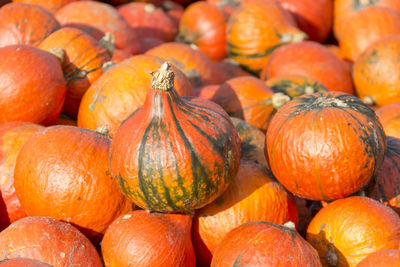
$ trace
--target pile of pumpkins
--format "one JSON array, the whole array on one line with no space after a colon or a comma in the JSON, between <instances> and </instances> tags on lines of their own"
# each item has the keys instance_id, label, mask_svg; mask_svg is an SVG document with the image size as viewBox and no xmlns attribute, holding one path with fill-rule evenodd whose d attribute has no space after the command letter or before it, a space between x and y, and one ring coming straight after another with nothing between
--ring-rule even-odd
<instances>
[{"instance_id":1,"label":"pile of pumpkins","mask_svg":"<svg viewBox=\"0 0 400 267\"><path fill-rule=\"evenodd\" d=\"M0 3L0 266L103 266L110 267L141 266L179 267L290 266L360 267L400 265L400 0L211 0L194 2L189 0L103 1L57 0L13 0Z\"/></svg>"}]
</instances>

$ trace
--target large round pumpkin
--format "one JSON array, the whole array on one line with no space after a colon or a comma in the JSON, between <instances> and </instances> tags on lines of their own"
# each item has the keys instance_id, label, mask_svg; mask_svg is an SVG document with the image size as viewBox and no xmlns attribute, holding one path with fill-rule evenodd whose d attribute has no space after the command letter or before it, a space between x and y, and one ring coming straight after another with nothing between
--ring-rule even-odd
<instances>
[{"instance_id":1,"label":"large round pumpkin","mask_svg":"<svg viewBox=\"0 0 400 267\"><path fill-rule=\"evenodd\" d=\"M65 99L66 90L64 78L60 63L56 57L49 53L27 45L14 45L0 48L0 114L0 123L15 121L22 121L38 123L46 125L50 124L56 120L60 113Z\"/></svg>"},{"instance_id":2,"label":"large round pumpkin","mask_svg":"<svg viewBox=\"0 0 400 267\"><path fill-rule=\"evenodd\" d=\"M261 221L257 221L244 224L232 230L222 239L217 248L214 255L211 266L219 267L244 266L251 266L258 267L267 266L320 267L321 265L320 260L316 252L295 230L288 227L277 225L269 222Z\"/></svg>"},{"instance_id":3,"label":"large round pumpkin","mask_svg":"<svg viewBox=\"0 0 400 267\"><path fill-rule=\"evenodd\" d=\"M73 224L94 242L99 242L108 225L118 216L132 210L132 204L121 192L111 177L108 163L110 138L102 133L71 126L51 126L33 135L23 146L18 156L15 168L14 183L17 196L28 215L35 216L47 216Z\"/></svg>"},{"instance_id":4,"label":"large round pumpkin","mask_svg":"<svg viewBox=\"0 0 400 267\"><path fill-rule=\"evenodd\" d=\"M253 221L266 221L278 224L282 224L291 221L297 224L297 213L292 196L279 184L265 166L249 161L242 161L238 173L235 177L226 191L217 199L209 205L197 211L194 220L194 224L192 230L192 237L198 261L203 266L209 266L213 254L217 246L229 231L245 223Z\"/></svg>"},{"instance_id":5,"label":"large round pumpkin","mask_svg":"<svg viewBox=\"0 0 400 267\"><path fill-rule=\"evenodd\" d=\"M357 191L368 183L376 171L382 164L386 147L386 138L382 127L373 111L354 96L337 92L321 92L311 95L305 95L294 99L279 109L273 118L268 129L266 140L266 152L271 170L280 183L293 193L302 197L314 200L330 200L344 197Z\"/></svg>"},{"instance_id":6,"label":"large round pumpkin","mask_svg":"<svg viewBox=\"0 0 400 267\"><path fill-rule=\"evenodd\" d=\"M320 210L313 219L310 224L307 231L307 239L318 252L324 266L333 267L335 266L340 267L345 266L354 267L366 257L373 252L385 249L398 249L400 238L400 218L393 210L374 200L363 197L355 196L348 198L337 200Z\"/></svg>"},{"instance_id":7,"label":"large round pumpkin","mask_svg":"<svg viewBox=\"0 0 400 267\"><path fill-rule=\"evenodd\" d=\"M23 44L35 46L39 46L44 39L54 31L60 28L60 25L52 14L48 11L36 5L21 3L10 3L0 8L0 47L12 45Z\"/></svg>"},{"instance_id":8,"label":"large round pumpkin","mask_svg":"<svg viewBox=\"0 0 400 267\"><path fill-rule=\"evenodd\" d=\"M85 236L74 227L67 223L61 222L49 217L25 217L15 222L0 233L0 242L2 249L0 256L0 260L19 258L27 258L41 261L55 267L74 266L84 266L101 267L102 265L100 258L95 248Z\"/></svg>"},{"instance_id":9,"label":"large round pumpkin","mask_svg":"<svg viewBox=\"0 0 400 267\"><path fill-rule=\"evenodd\" d=\"M169 69L169 65L166 61L159 70L155 72L143 106L131 115L118 129L112 141L110 155L111 171L124 193L136 204L145 209L164 212L170 212L174 211L185 212L200 208L212 202L225 191L238 170L240 162L240 139L227 113L218 105L202 98L188 98L180 97L174 88L174 73Z\"/></svg>"},{"instance_id":10,"label":"large round pumpkin","mask_svg":"<svg viewBox=\"0 0 400 267\"><path fill-rule=\"evenodd\" d=\"M381 123L387 136L391 136L393 137L400 138L400 103L392 103L394 104L387 105L379 108L375 110L377 116L378 116L379 120Z\"/></svg>"},{"instance_id":11,"label":"large round pumpkin","mask_svg":"<svg viewBox=\"0 0 400 267\"><path fill-rule=\"evenodd\" d=\"M379 266L392 267L396 267L400 266L400 260L399 253L397 249L389 249L385 250L382 250L374 252L369 255L356 266L359 267L374 267Z\"/></svg>"},{"instance_id":12,"label":"large round pumpkin","mask_svg":"<svg viewBox=\"0 0 400 267\"><path fill-rule=\"evenodd\" d=\"M145 267L161 266L170 267L195 267L195 257L192 244L190 237L190 232L192 221L190 215L176 214L171 214L151 213L141 210L133 211L121 216L110 225L106 232L101 245L102 253L106 267L140 266Z\"/></svg>"},{"instance_id":13,"label":"large round pumpkin","mask_svg":"<svg viewBox=\"0 0 400 267\"><path fill-rule=\"evenodd\" d=\"M84 94L91 84L102 75L103 72L102 65L110 59L109 51L99 44L90 36L80 30L75 28L63 27L63 28L53 33L42 42L39 48L50 52L56 49L60 49L64 52L62 64L64 75L67 84L67 92L63 110L64 113L74 118L77 116L80 102Z\"/></svg>"},{"instance_id":14,"label":"large round pumpkin","mask_svg":"<svg viewBox=\"0 0 400 267\"><path fill-rule=\"evenodd\" d=\"M155 71L164 61L156 56L143 55L139 55L130 58L111 68L102 75L99 79L95 81L87 91L82 99L79 110L78 117L78 126L94 130L101 126L107 126L110 135L113 136L123 120L124 120L137 109L143 105L151 82L151 72ZM192 86L187 78L178 68L171 66L175 74L174 84L178 93L183 96L193 96Z\"/></svg>"}]
</instances>

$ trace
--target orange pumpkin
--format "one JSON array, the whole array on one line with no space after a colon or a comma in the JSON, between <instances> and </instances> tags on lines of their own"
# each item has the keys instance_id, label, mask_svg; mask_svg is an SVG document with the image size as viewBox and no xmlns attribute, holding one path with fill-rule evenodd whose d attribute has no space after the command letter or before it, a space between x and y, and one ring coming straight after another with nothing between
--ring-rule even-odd
<instances>
[{"instance_id":1,"label":"orange pumpkin","mask_svg":"<svg viewBox=\"0 0 400 267\"><path fill-rule=\"evenodd\" d=\"M213 254L217 246L229 231L245 223L253 221L266 221L278 224L282 224L291 221L297 224L297 213L292 196L277 182L269 171L263 166L250 161L242 161L238 173L231 183L227 190L219 198L209 205L197 211L194 220L194 224L192 230L192 237L198 262L202 266L209 266Z\"/></svg>"},{"instance_id":2,"label":"orange pumpkin","mask_svg":"<svg viewBox=\"0 0 400 267\"><path fill-rule=\"evenodd\" d=\"M237 63L232 60L228 59L225 60L217 62L214 63L219 72L219 74L221 77L220 83L222 83L233 78L244 76L250 76L252 75L248 72L242 69Z\"/></svg>"},{"instance_id":3,"label":"orange pumpkin","mask_svg":"<svg viewBox=\"0 0 400 267\"><path fill-rule=\"evenodd\" d=\"M113 62L118 63L130 57L131 57L131 55L127 53L120 49L118 49L116 48L113 53L111 60ZM142 45L141 48L142 50Z\"/></svg>"},{"instance_id":4,"label":"orange pumpkin","mask_svg":"<svg viewBox=\"0 0 400 267\"><path fill-rule=\"evenodd\" d=\"M266 153L271 170L280 183L293 193L302 197L313 200L331 200L347 196L359 190L368 183L376 171L382 164L386 147L386 138L382 127L373 111L354 96L337 92L321 92L311 95L304 95L294 99L279 109L272 119L266 137Z\"/></svg>"},{"instance_id":5,"label":"orange pumpkin","mask_svg":"<svg viewBox=\"0 0 400 267\"><path fill-rule=\"evenodd\" d=\"M115 39L115 44L117 48L121 49L130 54L137 54L140 50L139 40L136 32L132 29L115 8L107 4L94 1L76 1L78 2L73 2L63 7L56 12L55 16L61 25L77 27L96 36L101 38L104 34L108 32L114 35Z\"/></svg>"},{"instance_id":6,"label":"orange pumpkin","mask_svg":"<svg viewBox=\"0 0 400 267\"><path fill-rule=\"evenodd\" d=\"M74 265L99 267L103 266L95 248L85 236L74 227L67 223L61 222L49 217L25 217L15 222L0 233L0 243L2 247L2 252L0 256L0 261L7 259L20 258L27 258L41 261L55 267L60 267Z\"/></svg>"},{"instance_id":7,"label":"orange pumpkin","mask_svg":"<svg viewBox=\"0 0 400 267\"><path fill-rule=\"evenodd\" d=\"M371 6L363 9L346 21L346 26L342 33L339 41L339 45L342 52L347 59L354 61L373 43L387 36L396 35L400 35L400 13L392 9L384 7Z\"/></svg>"},{"instance_id":8,"label":"orange pumpkin","mask_svg":"<svg viewBox=\"0 0 400 267\"><path fill-rule=\"evenodd\" d=\"M102 253L106 267L111 266L119 267L128 266L141 266L145 267L149 266L182 267L195 267L195 257L190 237L190 232L192 221L190 215L176 214L171 214L151 213L141 210L136 210L128 213L120 217L110 225L106 232L101 245Z\"/></svg>"},{"instance_id":9,"label":"orange pumpkin","mask_svg":"<svg viewBox=\"0 0 400 267\"><path fill-rule=\"evenodd\" d=\"M374 200L364 197L354 196L348 198L337 200L320 210L310 223L307 232L307 240L318 252L324 266L345 266L354 267L370 254L376 251L387 249L397 249L400 241L400 218L393 210Z\"/></svg>"},{"instance_id":10,"label":"orange pumpkin","mask_svg":"<svg viewBox=\"0 0 400 267\"><path fill-rule=\"evenodd\" d=\"M378 108L375 112L379 119L382 125L387 136L391 136L393 137L400 138L400 103L394 103L389 105Z\"/></svg>"},{"instance_id":11,"label":"orange pumpkin","mask_svg":"<svg viewBox=\"0 0 400 267\"><path fill-rule=\"evenodd\" d=\"M13 0L13 2L22 2L30 4L38 5L48 10L53 13L62 7L70 3L76 1L80 1L78 0L45 0L47 1L39 0Z\"/></svg>"},{"instance_id":12,"label":"orange pumpkin","mask_svg":"<svg viewBox=\"0 0 400 267\"><path fill-rule=\"evenodd\" d=\"M286 227L263 221L256 221L244 224L232 230L222 239L217 248L213 257L211 266L225 267L238 266L252 266L256 267L269 266L287 266L300 267L304 266L321 267L320 260L315 250L292 228L290 224Z\"/></svg>"},{"instance_id":13,"label":"orange pumpkin","mask_svg":"<svg viewBox=\"0 0 400 267\"><path fill-rule=\"evenodd\" d=\"M163 12L166 12L173 22L174 28L178 29L179 27L180 21L183 15L184 11L184 7L180 4L176 2L168 0L164 0L160 2L155 1L153 1L157 3L154 3L165 11Z\"/></svg>"},{"instance_id":14,"label":"orange pumpkin","mask_svg":"<svg viewBox=\"0 0 400 267\"><path fill-rule=\"evenodd\" d=\"M6 259L2 261L0 261L0 266L3 267L52 267L52 265L50 265L41 261L25 258L15 258L13 259Z\"/></svg>"},{"instance_id":15,"label":"orange pumpkin","mask_svg":"<svg viewBox=\"0 0 400 267\"><path fill-rule=\"evenodd\" d=\"M400 81L400 64L397 59L397 55L400 48L400 36L391 36L383 39L371 45L357 60L354 64L353 73L354 82L358 96L364 101L369 104L374 104L378 106L383 106L400 102L400 92L398 89L398 85Z\"/></svg>"},{"instance_id":16,"label":"orange pumpkin","mask_svg":"<svg viewBox=\"0 0 400 267\"><path fill-rule=\"evenodd\" d=\"M64 125L77 126L77 121L72 119L67 116L63 114L60 114L60 115L54 123L53 125Z\"/></svg>"},{"instance_id":17,"label":"orange pumpkin","mask_svg":"<svg viewBox=\"0 0 400 267\"><path fill-rule=\"evenodd\" d=\"M374 252L369 255L356 266L359 267L374 267L379 266L392 267L396 267L400 266L400 259L398 250L394 249L389 249L385 250L382 250Z\"/></svg>"},{"instance_id":18,"label":"orange pumpkin","mask_svg":"<svg viewBox=\"0 0 400 267\"><path fill-rule=\"evenodd\" d=\"M305 39L306 35L298 29L290 22L277 4L266 1L253 1L255 2L243 3L232 15L228 23L227 30L228 56L251 72L259 73L266 64L271 53L278 47L288 43L299 42Z\"/></svg>"},{"instance_id":19,"label":"orange pumpkin","mask_svg":"<svg viewBox=\"0 0 400 267\"><path fill-rule=\"evenodd\" d=\"M43 128L42 126L36 124L23 122L10 122L8 123L0 124L0 195L1 193L0 201L3 205L0 205L0 230L4 229L11 223L27 215L24 210L23 210L15 192L14 183L14 170L17 156L23 144L36 132Z\"/></svg>"},{"instance_id":20,"label":"orange pumpkin","mask_svg":"<svg viewBox=\"0 0 400 267\"><path fill-rule=\"evenodd\" d=\"M65 102L63 108L63 112L73 118L76 118L78 112L81 99L86 91L93 82L101 76L103 72L102 67L104 63L110 60L109 51L99 44L90 36L80 30L75 28L63 27L46 38L41 44L39 48L50 52L55 49L61 49L64 54L62 62L63 71L67 87L67 92Z\"/></svg>"},{"instance_id":21,"label":"orange pumpkin","mask_svg":"<svg viewBox=\"0 0 400 267\"><path fill-rule=\"evenodd\" d=\"M64 78L60 63L54 55L31 46L25 45L15 45L0 48L0 74L1 78L0 89L0 123L15 121L25 121L47 125L52 123L56 120L60 113L65 99L66 90Z\"/></svg>"},{"instance_id":22,"label":"orange pumpkin","mask_svg":"<svg viewBox=\"0 0 400 267\"><path fill-rule=\"evenodd\" d=\"M14 182L15 189L22 206L29 216L47 216L73 224L95 243L100 241L103 233L115 218L131 210L133 204L123 195L110 175L108 160L109 156L108 151L111 139L102 133L71 126L53 126L45 129L32 136L24 145L19 153L15 167Z\"/></svg>"},{"instance_id":23,"label":"orange pumpkin","mask_svg":"<svg viewBox=\"0 0 400 267\"><path fill-rule=\"evenodd\" d=\"M275 77L291 75L300 75L314 79L324 85L328 90L344 92L350 94L354 94L350 70L335 55L322 45L314 42L306 41L299 43L286 45L277 49L271 56L260 77L264 80L270 79Z\"/></svg>"},{"instance_id":24,"label":"orange pumpkin","mask_svg":"<svg viewBox=\"0 0 400 267\"><path fill-rule=\"evenodd\" d=\"M52 14L46 10L36 5L21 3L9 3L0 9L0 47L12 45L23 44L35 46L39 46L44 39L54 31L60 28L60 25Z\"/></svg>"},{"instance_id":25,"label":"orange pumpkin","mask_svg":"<svg viewBox=\"0 0 400 267\"><path fill-rule=\"evenodd\" d=\"M101 126L106 126L109 130L110 135L113 136L123 120L124 120L145 102L146 97L152 77L150 73L156 70L164 61L156 56L142 55L138 55L130 58L111 68L106 72L96 81L92 85L85 94L81 102L78 117L78 126L94 130ZM175 67L171 66L175 73L175 83L177 92L181 95L186 96L193 96L191 84L184 74Z\"/></svg>"}]
</instances>

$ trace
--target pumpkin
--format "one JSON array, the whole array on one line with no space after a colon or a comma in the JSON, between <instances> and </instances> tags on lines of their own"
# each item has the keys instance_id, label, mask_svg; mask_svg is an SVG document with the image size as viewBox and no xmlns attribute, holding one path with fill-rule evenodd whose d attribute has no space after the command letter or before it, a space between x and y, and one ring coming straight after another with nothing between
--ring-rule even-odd
<instances>
[{"instance_id":1,"label":"pumpkin","mask_svg":"<svg viewBox=\"0 0 400 267\"><path fill-rule=\"evenodd\" d=\"M150 38L152 37L147 38L145 37L140 39L140 44L141 50L140 54L144 54L145 53L149 50L153 48L163 44L165 42L157 38Z\"/></svg>"},{"instance_id":2,"label":"pumpkin","mask_svg":"<svg viewBox=\"0 0 400 267\"><path fill-rule=\"evenodd\" d=\"M160 2L162 3L155 3L165 12L166 12L171 19L173 23L175 29L177 29L179 28L179 24L184 12L184 7L180 4L176 2L168 0L164 0Z\"/></svg>"},{"instance_id":3,"label":"pumpkin","mask_svg":"<svg viewBox=\"0 0 400 267\"><path fill-rule=\"evenodd\" d=\"M15 167L14 180L15 191L24 210L31 216L47 216L71 223L95 243L100 241L103 233L116 217L131 210L133 205L120 191L115 182L111 179L108 161L109 156L108 151L111 139L99 129L97 132L71 126L51 126L33 135L24 145L19 153Z\"/></svg>"},{"instance_id":4,"label":"pumpkin","mask_svg":"<svg viewBox=\"0 0 400 267\"><path fill-rule=\"evenodd\" d=\"M130 57L131 57L131 55L127 53L120 49L115 49L112 56L111 61L115 63L118 63ZM142 50L142 45L141 48Z\"/></svg>"},{"instance_id":5,"label":"pumpkin","mask_svg":"<svg viewBox=\"0 0 400 267\"><path fill-rule=\"evenodd\" d=\"M50 265L41 261L25 258L15 258L13 259L8 259L1 261L0 262L0 266L3 267L52 267L52 265Z\"/></svg>"},{"instance_id":6,"label":"pumpkin","mask_svg":"<svg viewBox=\"0 0 400 267\"><path fill-rule=\"evenodd\" d=\"M99 267L103 266L95 248L85 236L74 227L67 223L61 222L49 217L36 217L32 216L23 218L15 222L0 233L0 244L2 244L2 252L0 256L0 261L7 259L20 258L26 258L41 261L55 267L74 265Z\"/></svg>"},{"instance_id":7,"label":"pumpkin","mask_svg":"<svg viewBox=\"0 0 400 267\"><path fill-rule=\"evenodd\" d=\"M81 102L78 117L78 126L94 130L101 126L107 126L110 135L113 136L123 120L124 120L137 109L142 106L145 101L146 97L152 77L150 73L158 68L164 61L157 57L145 55L138 55L130 58L111 68L92 84L85 94ZM186 96L193 96L192 86L184 74L175 67L171 67L175 74L175 83L177 92L181 95Z\"/></svg>"},{"instance_id":8,"label":"pumpkin","mask_svg":"<svg viewBox=\"0 0 400 267\"><path fill-rule=\"evenodd\" d=\"M354 61L373 43L385 37L393 35L400 35L400 13L390 8L383 7L371 6L360 11L349 19L346 23L346 26L342 33L339 41L339 45L342 52L347 59Z\"/></svg>"},{"instance_id":9,"label":"pumpkin","mask_svg":"<svg viewBox=\"0 0 400 267\"><path fill-rule=\"evenodd\" d=\"M204 53L186 44L171 42L169 43L165 43L151 49L146 52L146 55L151 55L159 57L169 61L185 73L194 87L198 87L211 84L218 84L222 82L218 74L216 67L213 63Z\"/></svg>"},{"instance_id":10,"label":"pumpkin","mask_svg":"<svg viewBox=\"0 0 400 267\"><path fill-rule=\"evenodd\" d=\"M63 114L60 114L60 115L57 119L53 125L64 125L77 126L77 121L72 119L69 117Z\"/></svg>"},{"instance_id":11,"label":"pumpkin","mask_svg":"<svg viewBox=\"0 0 400 267\"><path fill-rule=\"evenodd\" d=\"M329 204L318 212L309 225L307 232L307 240L318 252L322 262L323 266L331 267L336 266L340 267L344 266L353 267L362 261L365 257L374 252L385 249L397 249L400 239L400 218L393 210L374 200L364 197L358 196L354 196L343 199L337 200Z\"/></svg>"},{"instance_id":12,"label":"pumpkin","mask_svg":"<svg viewBox=\"0 0 400 267\"><path fill-rule=\"evenodd\" d=\"M24 122L10 122L8 123L0 124L0 192L2 205L0 205L0 230L4 229L11 223L27 215L24 210L23 210L15 192L14 183L14 170L17 156L23 144L36 132L43 128L42 126L36 124Z\"/></svg>"},{"instance_id":13,"label":"pumpkin","mask_svg":"<svg viewBox=\"0 0 400 267\"><path fill-rule=\"evenodd\" d=\"M35 46L39 46L44 39L54 31L60 28L60 25L52 14L46 10L38 6L24 3L10 3L3 6L0 10L0 47L12 45L23 44Z\"/></svg>"},{"instance_id":14,"label":"pumpkin","mask_svg":"<svg viewBox=\"0 0 400 267\"><path fill-rule=\"evenodd\" d=\"M373 110L363 103L356 97L338 92L320 92L312 95L304 95L289 102L279 109L272 119L266 137L266 154L271 169L274 175L284 187L296 195L313 200L331 200L344 197L357 191L367 184L376 171L382 164L386 147L386 137L381 125Z\"/></svg>"},{"instance_id":15,"label":"pumpkin","mask_svg":"<svg viewBox=\"0 0 400 267\"><path fill-rule=\"evenodd\" d=\"M342 50L336 45L325 45L326 49L327 48L335 55L340 59L341 59L343 63L350 72L352 71L353 62L350 61L346 59L345 55L344 55Z\"/></svg>"},{"instance_id":16,"label":"pumpkin","mask_svg":"<svg viewBox=\"0 0 400 267\"><path fill-rule=\"evenodd\" d=\"M46 38L41 44L39 48L50 52L56 49L60 49L63 51L64 55L62 62L62 66L67 88L67 92L63 110L63 112L73 118L76 118L78 112L81 99L86 91L93 82L101 76L103 72L102 69L103 64L110 60L109 51L98 43L90 36L80 30L75 28L63 27Z\"/></svg>"},{"instance_id":17,"label":"pumpkin","mask_svg":"<svg viewBox=\"0 0 400 267\"><path fill-rule=\"evenodd\" d=\"M229 231L245 223L253 221L267 221L278 224L283 224L290 221L297 223L297 213L292 196L277 182L265 166L249 161L242 161L238 173L228 188L220 197L210 204L197 211L194 220L194 224L192 230L192 237L198 261L201 266L210 266L212 255L220 242Z\"/></svg>"},{"instance_id":18,"label":"pumpkin","mask_svg":"<svg viewBox=\"0 0 400 267\"><path fill-rule=\"evenodd\" d=\"M61 25L77 27L94 35L101 38L104 34L108 32L114 35L115 39L115 46L120 49L121 49L129 54L136 54L140 52L140 47L137 34L122 17L115 8L107 4L94 1L76 1L78 2L73 2L63 7L56 12L55 16Z\"/></svg>"},{"instance_id":19,"label":"pumpkin","mask_svg":"<svg viewBox=\"0 0 400 267\"><path fill-rule=\"evenodd\" d=\"M242 225L230 231L220 242L214 254L212 261L211 266L215 267L242 266L252 266L256 267L267 266L304 266L317 267L321 266L320 260L315 250L292 228L292 224L287 224L287 226L283 226L263 221L254 221Z\"/></svg>"},{"instance_id":20,"label":"pumpkin","mask_svg":"<svg viewBox=\"0 0 400 267\"><path fill-rule=\"evenodd\" d=\"M27 45L15 45L0 48L0 113L2 114L0 118L0 123L15 121L23 121L43 124L46 125L50 124L56 120L60 113L65 99L66 90L65 83L61 66L57 58L53 55L49 53Z\"/></svg>"},{"instance_id":21,"label":"pumpkin","mask_svg":"<svg viewBox=\"0 0 400 267\"><path fill-rule=\"evenodd\" d=\"M201 2L196 2L187 7L180 22L178 40L185 43L194 44L203 52L213 60L217 61L226 57L227 53L226 48L227 44L226 39L226 25L227 17L222 10L215 5L208 2L203 1Z\"/></svg>"},{"instance_id":22,"label":"pumpkin","mask_svg":"<svg viewBox=\"0 0 400 267\"><path fill-rule=\"evenodd\" d=\"M261 77L264 81L265 80L281 76L296 75L301 75L316 80L325 86L328 90L344 92L350 94L354 94L354 90L352 82L351 73L348 67L323 45L309 41L305 41L300 43L286 45L277 49L272 54L267 64L264 68Z\"/></svg>"},{"instance_id":23,"label":"pumpkin","mask_svg":"<svg viewBox=\"0 0 400 267\"><path fill-rule=\"evenodd\" d=\"M378 108L375 112L383 126L386 135L398 138L400 138L400 103L394 103L389 105Z\"/></svg>"},{"instance_id":24,"label":"pumpkin","mask_svg":"<svg viewBox=\"0 0 400 267\"><path fill-rule=\"evenodd\" d=\"M120 217L110 225L106 232L103 240L101 246L102 253L106 267L111 266L142 266L191 267L195 267L195 257L192 244L190 237L190 232L192 221L190 215L176 214L171 214L151 213L141 210L137 210L128 213Z\"/></svg>"},{"instance_id":25,"label":"pumpkin","mask_svg":"<svg viewBox=\"0 0 400 267\"><path fill-rule=\"evenodd\" d=\"M141 39L145 37L150 38L156 38L162 40L166 42L173 40L178 29L173 23L171 18L160 8L151 3L144 3L134 2L123 5L118 8L118 11L121 15L136 32Z\"/></svg>"},{"instance_id":26,"label":"pumpkin","mask_svg":"<svg viewBox=\"0 0 400 267\"><path fill-rule=\"evenodd\" d=\"M111 171L125 195L140 207L149 210L165 212L188 212L202 207L212 202L225 191L238 170L240 162L240 140L230 118L222 108L213 102L200 98L188 98L180 97L174 88L174 72L169 69L169 65L166 61L159 70L155 72L143 106L131 115L118 129L112 141L110 156Z\"/></svg>"},{"instance_id":27,"label":"pumpkin","mask_svg":"<svg viewBox=\"0 0 400 267\"><path fill-rule=\"evenodd\" d=\"M378 106L383 106L400 102L400 93L398 88L400 73L400 65L397 59L397 54L400 48L400 36L394 36L385 38L373 44L358 58L354 64L353 73L354 82L358 96L364 101L369 104L374 104Z\"/></svg>"},{"instance_id":28,"label":"pumpkin","mask_svg":"<svg viewBox=\"0 0 400 267\"><path fill-rule=\"evenodd\" d=\"M391 207L400 214L400 146L400 139L388 136L387 139L387 148L382 166L378 170L374 178L368 187L367 193L369 197L379 201Z\"/></svg>"},{"instance_id":29,"label":"pumpkin","mask_svg":"<svg viewBox=\"0 0 400 267\"><path fill-rule=\"evenodd\" d=\"M225 59L225 60L217 62L214 63L214 64L218 70L221 77L221 79L220 83L226 82L226 81L231 79L234 78L242 76L250 76L252 75L248 72L244 70L234 61L229 59Z\"/></svg>"},{"instance_id":30,"label":"pumpkin","mask_svg":"<svg viewBox=\"0 0 400 267\"><path fill-rule=\"evenodd\" d=\"M227 26L227 32L228 56L248 70L255 73L259 73L266 64L271 53L278 47L288 43L299 42L305 39L306 35L291 24L277 4L266 2L257 2L243 3L240 8L235 11L231 16Z\"/></svg>"},{"instance_id":31,"label":"pumpkin","mask_svg":"<svg viewBox=\"0 0 400 267\"><path fill-rule=\"evenodd\" d=\"M13 2L22 2L30 4L37 5L41 6L41 7L46 9L53 13L62 7L70 3L76 1L80 1L78 0L45 0L47 1L39 0L13 0Z\"/></svg>"},{"instance_id":32,"label":"pumpkin","mask_svg":"<svg viewBox=\"0 0 400 267\"><path fill-rule=\"evenodd\" d=\"M388 249L386 250L382 250L374 252L369 255L356 266L359 267L373 267L377 266L394 267L398 267L400 264L399 252L395 249Z\"/></svg>"}]
</instances>

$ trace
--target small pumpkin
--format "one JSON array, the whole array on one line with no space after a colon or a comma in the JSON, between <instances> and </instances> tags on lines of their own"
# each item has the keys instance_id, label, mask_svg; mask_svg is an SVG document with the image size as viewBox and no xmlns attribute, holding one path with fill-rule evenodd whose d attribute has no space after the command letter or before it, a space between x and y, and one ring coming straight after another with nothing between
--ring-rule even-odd
<instances>
[{"instance_id":1,"label":"small pumpkin","mask_svg":"<svg viewBox=\"0 0 400 267\"><path fill-rule=\"evenodd\" d=\"M394 249L388 249L386 250L382 250L374 252L369 255L356 266L359 267L373 267L377 266L394 267L398 267L400 264L400 259L398 250Z\"/></svg>"},{"instance_id":2,"label":"small pumpkin","mask_svg":"<svg viewBox=\"0 0 400 267\"><path fill-rule=\"evenodd\" d=\"M220 197L210 204L196 211L192 233L192 237L198 261L201 266L210 266L212 256L217 246L229 231L245 223L253 221L266 221L278 224L283 224L290 221L297 224L297 212L292 195L285 190L275 179L266 167L254 162L242 160L239 171L226 191Z\"/></svg>"},{"instance_id":3,"label":"small pumpkin","mask_svg":"<svg viewBox=\"0 0 400 267\"><path fill-rule=\"evenodd\" d=\"M213 102L200 98L188 98L180 97L174 88L174 73L169 69L170 65L166 61L159 70L155 72L143 106L134 113L119 127L112 141L110 156L111 171L125 195L140 207L150 210L165 212L186 212L200 208L212 202L225 191L238 170L240 161L240 140L230 118L222 108Z\"/></svg>"},{"instance_id":4,"label":"small pumpkin","mask_svg":"<svg viewBox=\"0 0 400 267\"><path fill-rule=\"evenodd\" d=\"M391 136L393 137L400 138L400 103L392 103L394 104L387 105L379 108L375 111L382 125L387 136Z\"/></svg>"},{"instance_id":5,"label":"small pumpkin","mask_svg":"<svg viewBox=\"0 0 400 267\"><path fill-rule=\"evenodd\" d=\"M347 196L359 190L368 183L376 171L382 164L386 147L386 137L381 125L373 110L363 103L356 97L338 92L320 92L312 95L304 95L294 99L281 107L272 119L266 137L266 154L271 170L280 183L293 193L302 197L313 200L331 200Z\"/></svg>"},{"instance_id":6,"label":"small pumpkin","mask_svg":"<svg viewBox=\"0 0 400 267\"><path fill-rule=\"evenodd\" d=\"M317 267L321 266L320 260L315 250L292 228L292 224L287 224L287 226L283 226L263 221L254 221L242 225L232 230L222 239L215 252L211 266L225 267L232 266L252 266L256 267L267 266L294 266L298 267L303 266Z\"/></svg>"},{"instance_id":7,"label":"small pumpkin","mask_svg":"<svg viewBox=\"0 0 400 267\"><path fill-rule=\"evenodd\" d=\"M331 267L336 266L340 267L345 266L354 267L370 254L376 251L387 249L397 249L400 239L400 218L394 211L380 203L369 198L356 196L343 199L337 200L329 204L318 212L309 225L307 232L307 240L318 252L322 262L323 266Z\"/></svg>"},{"instance_id":8,"label":"small pumpkin","mask_svg":"<svg viewBox=\"0 0 400 267\"><path fill-rule=\"evenodd\" d=\"M3 267L52 267L52 265L50 265L41 261L31 259L27 258L16 258L12 259L6 259L2 261L0 261L0 266Z\"/></svg>"},{"instance_id":9,"label":"small pumpkin","mask_svg":"<svg viewBox=\"0 0 400 267\"><path fill-rule=\"evenodd\" d=\"M39 0L13 0L13 2L22 2L35 5L38 5L48 10L53 13L62 7L70 3L76 1L80 1L78 0L45 0L47 1Z\"/></svg>"},{"instance_id":10,"label":"small pumpkin","mask_svg":"<svg viewBox=\"0 0 400 267\"><path fill-rule=\"evenodd\" d=\"M192 221L190 215L176 214L171 214L151 213L141 210L133 211L121 216L110 225L106 232L101 245L102 253L106 267L110 266L141 266L145 267L149 266L182 267L195 267L195 257L192 243L190 237L190 232Z\"/></svg>"}]
</instances>

